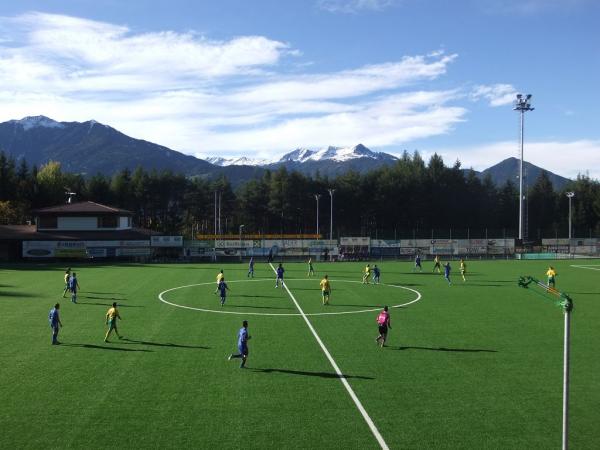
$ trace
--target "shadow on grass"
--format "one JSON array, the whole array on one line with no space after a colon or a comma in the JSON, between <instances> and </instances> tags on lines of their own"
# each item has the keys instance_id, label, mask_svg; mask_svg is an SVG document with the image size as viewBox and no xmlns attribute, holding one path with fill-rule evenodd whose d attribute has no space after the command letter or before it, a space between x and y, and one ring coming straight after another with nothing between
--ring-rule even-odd
<instances>
[{"instance_id":1,"label":"shadow on grass","mask_svg":"<svg viewBox=\"0 0 600 450\"><path fill-rule=\"evenodd\" d=\"M103 306L112 307L112 303L108 303L88 302L79 302L77 303L78 305ZM128 305L118 304L119 309L120 308L143 308L146 306L138 305ZM85 298L95 298L93 297L82 297Z\"/></svg>"},{"instance_id":2,"label":"shadow on grass","mask_svg":"<svg viewBox=\"0 0 600 450\"><path fill-rule=\"evenodd\" d=\"M431 347L409 346L400 346L393 349L400 350L406 350L410 349L423 350L435 351L450 352L465 352L470 353L483 352L496 353L496 350L482 349L459 349L455 348L437 347Z\"/></svg>"},{"instance_id":3,"label":"shadow on grass","mask_svg":"<svg viewBox=\"0 0 600 450\"><path fill-rule=\"evenodd\" d=\"M335 379L339 379L343 378L348 379L357 379L372 380L376 378L371 377L362 376L354 375L348 375L344 374L340 376L334 372L315 372L281 369L270 368L266 369L250 369L255 372L266 373L278 373L306 376Z\"/></svg>"},{"instance_id":4,"label":"shadow on grass","mask_svg":"<svg viewBox=\"0 0 600 450\"><path fill-rule=\"evenodd\" d=\"M0 291L0 296L5 297L19 297L23 298L27 297L28 298L35 297L34 295L26 293L13 291Z\"/></svg>"},{"instance_id":5,"label":"shadow on grass","mask_svg":"<svg viewBox=\"0 0 600 450\"><path fill-rule=\"evenodd\" d=\"M130 344L135 344L151 346L166 347L178 348L199 349L210 349L210 347L202 346L196 346L179 344L169 343L162 343L147 341L124 338L121 340L121 344L129 345Z\"/></svg>"},{"instance_id":6,"label":"shadow on grass","mask_svg":"<svg viewBox=\"0 0 600 450\"><path fill-rule=\"evenodd\" d=\"M328 306L335 307L352 307L371 308L383 308L383 306L379 305L374 305L354 304L344 304L332 303Z\"/></svg>"},{"instance_id":7,"label":"shadow on grass","mask_svg":"<svg viewBox=\"0 0 600 450\"><path fill-rule=\"evenodd\" d=\"M126 298L108 297L89 296L87 295L81 295L78 297L83 298L85 298L101 300L123 301L124 301L128 300Z\"/></svg>"},{"instance_id":8,"label":"shadow on grass","mask_svg":"<svg viewBox=\"0 0 600 450\"><path fill-rule=\"evenodd\" d=\"M137 352L153 352L153 350L141 349L134 349L119 347L110 346L110 344L102 346L103 345L85 344L76 344L62 343L61 346L76 347L90 349L109 350L114 351Z\"/></svg>"},{"instance_id":9,"label":"shadow on grass","mask_svg":"<svg viewBox=\"0 0 600 450\"><path fill-rule=\"evenodd\" d=\"M260 309L269 309L282 310L286 310L291 311L296 309L289 307L280 307L268 306L246 305L238 305L227 303L226 302L225 307L241 308Z\"/></svg>"},{"instance_id":10,"label":"shadow on grass","mask_svg":"<svg viewBox=\"0 0 600 450\"><path fill-rule=\"evenodd\" d=\"M100 292L88 291L84 291L87 293L99 295L123 295L122 293L116 292Z\"/></svg>"}]
</instances>

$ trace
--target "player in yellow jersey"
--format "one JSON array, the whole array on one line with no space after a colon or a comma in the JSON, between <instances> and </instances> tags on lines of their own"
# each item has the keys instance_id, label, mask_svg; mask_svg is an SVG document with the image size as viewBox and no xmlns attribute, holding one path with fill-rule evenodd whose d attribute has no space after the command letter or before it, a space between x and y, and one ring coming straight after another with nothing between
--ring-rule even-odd
<instances>
[{"instance_id":1,"label":"player in yellow jersey","mask_svg":"<svg viewBox=\"0 0 600 450\"><path fill-rule=\"evenodd\" d=\"M108 339L113 329L117 335L120 340L123 337L118 333L117 324L117 319L122 320L117 307L117 303L113 301L112 307L107 311L106 316L106 323L109 327L106 333L105 337L104 342L109 342Z\"/></svg>"},{"instance_id":2,"label":"player in yellow jersey","mask_svg":"<svg viewBox=\"0 0 600 450\"><path fill-rule=\"evenodd\" d=\"M367 264L364 270L362 281L363 284L369 284L369 279L371 271L370 265L368 264Z\"/></svg>"},{"instance_id":3,"label":"player in yellow jersey","mask_svg":"<svg viewBox=\"0 0 600 450\"><path fill-rule=\"evenodd\" d=\"M550 265L546 273L548 279L548 283L547 284L553 288L555 288L555 278L557 274L556 273L555 269L551 266Z\"/></svg>"},{"instance_id":4,"label":"player in yellow jersey","mask_svg":"<svg viewBox=\"0 0 600 450\"><path fill-rule=\"evenodd\" d=\"M67 292L68 290L69 292L69 284L71 272L71 268L68 268L65 272L64 277L65 287L64 285L63 298L64 298Z\"/></svg>"},{"instance_id":5,"label":"player in yellow jersey","mask_svg":"<svg viewBox=\"0 0 600 450\"><path fill-rule=\"evenodd\" d=\"M460 263L460 272L464 283L465 281L466 283L466 276L465 278L466 272L466 262L465 264L464 259L461 258Z\"/></svg>"},{"instance_id":6,"label":"player in yellow jersey","mask_svg":"<svg viewBox=\"0 0 600 450\"><path fill-rule=\"evenodd\" d=\"M434 258L434 267L432 272L435 272L437 268L437 273L441 273L441 266L440 259L438 255L437 254Z\"/></svg>"},{"instance_id":7,"label":"player in yellow jersey","mask_svg":"<svg viewBox=\"0 0 600 450\"><path fill-rule=\"evenodd\" d=\"M215 296L219 290L219 286L221 281L224 277L224 274L222 268L218 274L217 274L216 278L216 282L217 286L215 291L214 292Z\"/></svg>"},{"instance_id":8,"label":"player in yellow jersey","mask_svg":"<svg viewBox=\"0 0 600 450\"><path fill-rule=\"evenodd\" d=\"M321 280L320 285L322 292L322 302L323 306L328 305L329 303L331 291L331 287L330 282L328 279L328 275L325 275L323 279Z\"/></svg>"}]
</instances>

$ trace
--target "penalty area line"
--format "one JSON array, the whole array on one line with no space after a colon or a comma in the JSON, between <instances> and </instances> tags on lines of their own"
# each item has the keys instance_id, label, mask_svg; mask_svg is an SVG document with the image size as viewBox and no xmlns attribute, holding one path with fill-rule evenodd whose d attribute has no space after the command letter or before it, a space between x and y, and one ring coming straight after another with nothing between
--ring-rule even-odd
<instances>
[{"instance_id":1,"label":"penalty area line","mask_svg":"<svg viewBox=\"0 0 600 450\"><path fill-rule=\"evenodd\" d=\"M389 450L388 446L371 418L360 401L352 388L328 350L321 339L310 321L297 301L294 296L285 283L282 283L282 286L286 291L290 297L321 348L321 349L334 369L340 380L366 422L371 431L383 450ZM277 273L275 268L272 263L268 263L276 274Z\"/></svg>"}]
</instances>

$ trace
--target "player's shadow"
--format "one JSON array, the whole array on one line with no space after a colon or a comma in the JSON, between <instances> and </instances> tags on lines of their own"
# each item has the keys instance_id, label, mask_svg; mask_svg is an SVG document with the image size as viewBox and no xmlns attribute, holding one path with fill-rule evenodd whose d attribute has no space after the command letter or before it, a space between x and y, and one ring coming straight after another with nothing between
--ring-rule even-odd
<instances>
[{"instance_id":1,"label":"player's shadow","mask_svg":"<svg viewBox=\"0 0 600 450\"><path fill-rule=\"evenodd\" d=\"M19 297L23 298L28 297L34 297L34 295L22 292L10 291L0 291L0 296L9 297Z\"/></svg>"},{"instance_id":2,"label":"player's shadow","mask_svg":"<svg viewBox=\"0 0 600 450\"><path fill-rule=\"evenodd\" d=\"M83 298L93 299L102 300L123 301L127 300L125 298L107 297L90 296L86 295L81 295L78 297Z\"/></svg>"},{"instance_id":3,"label":"player's shadow","mask_svg":"<svg viewBox=\"0 0 600 450\"><path fill-rule=\"evenodd\" d=\"M87 293L101 295L123 295L122 293L114 292L100 292L88 291L84 291Z\"/></svg>"},{"instance_id":4,"label":"player's shadow","mask_svg":"<svg viewBox=\"0 0 600 450\"><path fill-rule=\"evenodd\" d=\"M470 353L483 352L496 353L496 350L484 349L460 349L456 348L436 347L407 346L398 346L393 349L400 350L407 350L411 349L422 350L434 351L449 352L463 352Z\"/></svg>"},{"instance_id":5,"label":"player's shadow","mask_svg":"<svg viewBox=\"0 0 600 450\"><path fill-rule=\"evenodd\" d=\"M345 304L333 303L328 306L337 307L355 307L374 308L382 308L383 306L379 305L375 305L355 304Z\"/></svg>"},{"instance_id":6,"label":"player's shadow","mask_svg":"<svg viewBox=\"0 0 600 450\"><path fill-rule=\"evenodd\" d=\"M293 311L294 309L295 308L285 307L268 306L248 305L238 305L226 303L224 307L242 308L257 309L267 309L284 310Z\"/></svg>"},{"instance_id":7,"label":"player's shadow","mask_svg":"<svg viewBox=\"0 0 600 450\"><path fill-rule=\"evenodd\" d=\"M210 349L210 347L202 346L196 346L180 344L168 343L163 343L147 341L124 338L119 342L126 345L134 344L151 346L166 347L177 348L200 349Z\"/></svg>"},{"instance_id":8,"label":"player's shadow","mask_svg":"<svg viewBox=\"0 0 600 450\"><path fill-rule=\"evenodd\" d=\"M341 375L341 376L334 372L314 372L283 369L268 368L266 369L250 369L253 371L263 373L278 373L305 376L334 379L339 379L343 378L348 379L357 379L372 380L376 378L371 377L355 375L349 375L345 374Z\"/></svg>"},{"instance_id":9,"label":"player's shadow","mask_svg":"<svg viewBox=\"0 0 600 450\"><path fill-rule=\"evenodd\" d=\"M153 350L143 349L135 349L119 347L108 345L103 346L99 345L91 344L76 344L62 343L61 346L76 347L90 349L109 350L113 351L136 352L153 352Z\"/></svg>"},{"instance_id":10,"label":"player's shadow","mask_svg":"<svg viewBox=\"0 0 600 450\"><path fill-rule=\"evenodd\" d=\"M86 302L79 302L76 304L81 305L86 305L101 306L112 307L112 304L110 303L87 302ZM126 305L118 304L119 309L120 308L143 308L146 306L140 305ZM85 298L94 298L92 297L82 297Z\"/></svg>"}]
</instances>

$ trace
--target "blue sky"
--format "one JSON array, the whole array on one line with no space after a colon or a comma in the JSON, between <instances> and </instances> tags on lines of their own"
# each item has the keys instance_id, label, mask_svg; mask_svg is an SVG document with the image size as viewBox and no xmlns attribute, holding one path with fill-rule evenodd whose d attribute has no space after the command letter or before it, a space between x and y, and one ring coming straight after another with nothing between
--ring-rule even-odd
<instances>
[{"instance_id":1,"label":"blue sky","mask_svg":"<svg viewBox=\"0 0 600 450\"><path fill-rule=\"evenodd\" d=\"M60 121L98 120L134 137L146 139L196 156L240 156L273 158L299 147L349 146L362 143L372 149L391 153L418 150L426 157L438 151L449 165L459 158L464 166L482 169L511 156L518 156L518 119L510 104L517 92L532 93L535 110L526 116L526 160L571 178L582 172L600 179L599 89L600 70L600 3L590 0L466 0L462 1L394 0L210 1L159 0L153 1L22 1L0 3L0 121L43 114Z\"/></svg>"}]
</instances>

